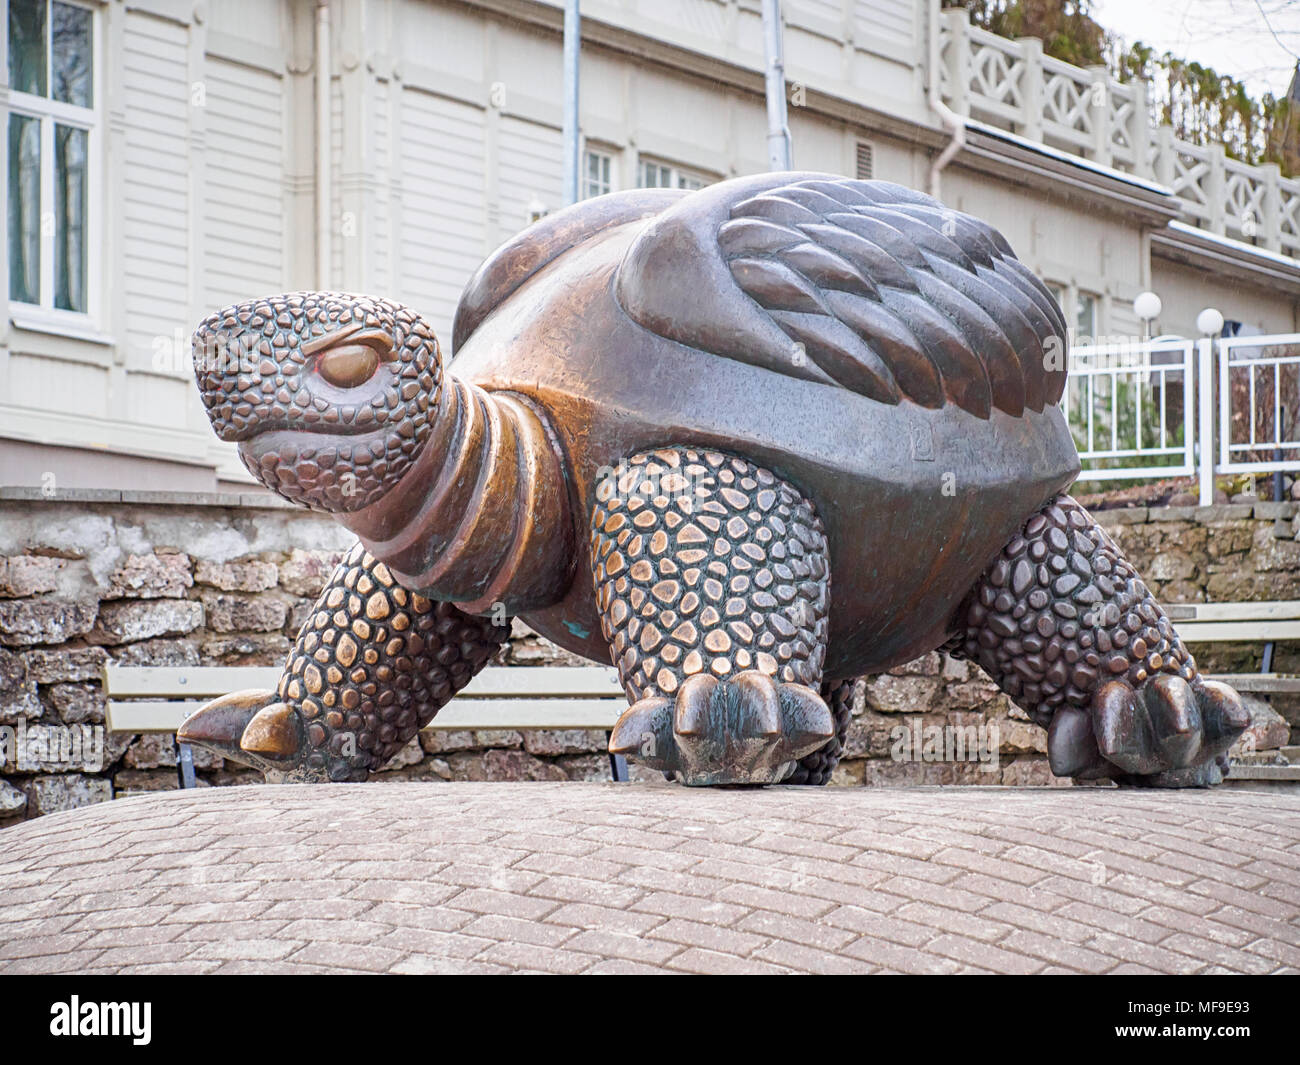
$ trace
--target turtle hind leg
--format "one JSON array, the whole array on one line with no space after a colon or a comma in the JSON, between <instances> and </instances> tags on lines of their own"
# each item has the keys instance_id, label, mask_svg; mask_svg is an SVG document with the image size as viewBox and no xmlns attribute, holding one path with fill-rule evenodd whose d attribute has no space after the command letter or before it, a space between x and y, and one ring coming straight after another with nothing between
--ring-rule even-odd
<instances>
[{"instance_id":1,"label":"turtle hind leg","mask_svg":"<svg viewBox=\"0 0 1300 1065\"><path fill-rule=\"evenodd\" d=\"M766 784L788 779L801 759L835 741L835 721L818 691L825 654L829 577L825 536L813 507L790 485L744 459L686 448L670 448L631 456L599 486L591 530L593 568L603 632L632 706L620 717L609 748L691 784Z\"/></svg>"},{"instance_id":2,"label":"turtle hind leg","mask_svg":"<svg viewBox=\"0 0 1300 1065\"><path fill-rule=\"evenodd\" d=\"M801 759L792 775L785 779L782 783L793 785L824 785L828 783L843 754L848 727L850 723L856 683L856 678L840 681L824 681L821 687L821 697L830 709L835 726L835 736L817 750Z\"/></svg>"},{"instance_id":3,"label":"turtle hind leg","mask_svg":"<svg viewBox=\"0 0 1300 1065\"><path fill-rule=\"evenodd\" d=\"M234 693L208 703L184 722L177 739L212 749L221 756L261 769L269 781L360 781L387 762L487 663L509 634L509 626L464 613L453 604L428 600L398 585L387 568L357 544L335 570L298 635L276 691Z\"/></svg>"},{"instance_id":4,"label":"turtle hind leg","mask_svg":"<svg viewBox=\"0 0 1300 1065\"><path fill-rule=\"evenodd\" d=\"M955 618L956 634L946 647L978 663L1048 734L1049 763L1055 775L1158 787L1203 786L1221 782L1227 767L1226 750L1249 722L1238 695L1229 687L1202 679L1171 623L1130 564L1100 526L1070 497L1062 494L1033 516L983 575Z\"/></svg>"}]
</instances>

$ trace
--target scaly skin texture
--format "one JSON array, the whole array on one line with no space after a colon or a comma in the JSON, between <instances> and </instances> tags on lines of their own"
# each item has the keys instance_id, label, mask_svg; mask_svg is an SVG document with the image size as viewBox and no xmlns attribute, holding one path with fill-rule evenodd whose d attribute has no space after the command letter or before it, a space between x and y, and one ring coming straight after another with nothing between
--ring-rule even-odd
<instances>
[{"instance_id":1,"label":"scaly skin texture","mask_svg":"<svg viewBox=\"0 0 1300 1065\"><path fill-rule=\"evenodd\" d=\"M358 543L336 569L300 631L276 692L235 693L195 713L182 728L181 741L202 743L226 757L261 768L272 779L286 781L362 781L404 747L491 658L509 635L509 622L499 625L486 618L467 615L451 603L434 602L397 585L390 572ZM273 720L271 736L258 722Z\"/></svg>"},{"instance_id":2,"label":"scaly skin texture","mask_svg":"<svg viewBox=\"0 0 1300 1065\"><path fill-rule=\"evenodd\" d=\"M591 525L592 556L603 632L630 698L673 694L684 677L705 672L720 677L751 668L788 683L819 686L827 632L829 578L824 531L810 504L768 471L732 456L689 449L665 449L633 456L601 486Z\"/></svg>"},{"instance_id":3,"label":"scaly skin texture","mask_svg":"<svg viewBox=\"0 0 1300 1065\"><path fill-rule=\"evenodd\" d=\"M818 700L827 631L829 573L825 535L812 505L770 472L737 457L686 448L669 448L634 455L603 481L591 522L592 559L603 632L631 702L653 700L716 702L712 690L695 684L690 695L683 686L689 678L708 677L729 681L757 673L771 682L756 681L742 702L779 695L782 686L800 687L799 699Z\"/></svg>"},{"instance_id":4,"label":"scaly skin texture","mask_svg":"<svg viewBox=\"0 0 1300 1065\"><path fill-rule=\"evenodd\" d=\"M436 337L418 314L390 300L346 294L300 292L250 301L212 314L198 326L193 339L193 357L200 393L215 431L222 440L239 442L241 459L254 476L282 497L310 508L335 513L354 512L377 500L397 484L429 437L431 412L436 411L442 382L441 358ZM339 338L327 348L321 338Z\"/></svg>"},{"instance_id":5,"label":"scaly skin texture","mask_svg":"<svg viewBox=\"0 0 1300 1065\"><path fill-rule=\"evenodd\" d=\"M299 710L303 718L307 748L303 762L307 769L322 771L332 780L361 780L396 754L489 660L509 635L509 624L495 625L490 619L466 615L450 603L432 602L397 585L384 566L357 544L339 566L300 633L277 691L280 699Z\"/></svg>"},{"instance_id":6,"label":"scaly skin texture","mask_svg":"<svg viewBox=\"0 0 1300 1065\"><path fill-rule=\"evenodd\" d=\"M1124 783L1174 786L1218 783L1227 767L1226 748L1246 724L1239 698L1228 688L1201 680L1193 658L1131 564L1085 510L1069 496L1060 495L1032 517L987 570L957 616L958 633L945 648L976 662L1040 725L1049 729L1049 754L1054 772L1086 779L1108 777Z\"/></svg>"},{"instance_id":7,"label":"scaly skin texture","mask_svg":"<svg viewBox=\"0 0 1300 1065\"><path fill-rule=\"evenodd\" d=\"M822 683L821 696L830 709L835 723L836 735L821 748L800 760L793 774L782 783L788 784L820 786L828 783L843 754L845 737L851 720L856 679Z\"/></svg>"}]
</instances>

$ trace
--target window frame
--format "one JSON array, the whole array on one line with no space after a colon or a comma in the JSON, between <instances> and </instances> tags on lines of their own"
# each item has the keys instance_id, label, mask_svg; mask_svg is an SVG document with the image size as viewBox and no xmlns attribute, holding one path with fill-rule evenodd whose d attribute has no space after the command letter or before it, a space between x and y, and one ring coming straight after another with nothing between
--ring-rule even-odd
<instances>
[{"instance_id":1,"label":"window frame","mask_svg":"<svg viewBox=\"0 0 1300 1065\"><path fill-rule=\"evenodd\" d=\"M617 149L600 142L584 143L582 155L583 168L580 180L581 190L580 200L584 200L619 191L618 174L618 160L620 153ZM608 162L608 187L605 192L591 193L588 163L591 156L601 156Z\"/></svg>"},{"instance_id":2,"label":"window frame","mask_svg":"<svg viewBox=\"0 0 1300 1065\"><path fill-rule=\"evenodd\" d=\"M40 247L39 303L31 303L12 298L6 260L4 301L11 322L19 328L76 335L96 332L101 312L101 260L104 223L102 208L103 192L102 147L104 106L103 25L101 7L86 0L48 0L45 53L47 91L53 93L51 31L54 2L88 11L91 17L91 84L92 106L88 108L8 88L4 117L4 142L6 211L4 225L8 242L8 131L11 114L36 119L40 132ZM86 131L86 308L83 312L55 306L55 267L56 225L47 225L45 219L54 214L56 197L55 176L56 126L60 125ZM3 25L5 63L9 53L8 22Z\"/></svg>"},{"instance_id":3,"label":"window frame","mask_svg":"<svg viewBox=\"0 0 1300 1065\"><path fill-rule=\"evenodd\" d=\"M680 189L691 191L706 187L720 180L717 176L712 175L707 172L683 166L652 155L639 155L637 159L637 188L659 188ZM654 166L666 171L671 175L672 184L647 185L642 183L645 170L649 166ZM682 185L682 179L697 181L696 185Z\"/></svg>"},{"instance_id":4,"label":"window frame","mask_svg":"<svg viewBox=\"0 0 1300 1065\"><path fill-rule=\"evenodd\" d=\"M1080 316L1086 305L1089 306L1091 323L1087 342L1094 345L1098 343L1101 313L1102 295L1091 290L1076 286L1073 296L1073 327L1077 337L1079 333L1079 322Z\"/></svg>"},{"instance_id":5,"label":"window frame","mask_svg":"<svg viewBox=\"0 0 1300 1065\"><path fill-rule=\"evenodd\" d=\"M1083 286L1073 281L1067 282L1044 279L1044 283L1056 299L1066 320L1069 346L1097 344L1106 324L1106 293ZM1092 300L1092 319L1091 334L1079 334L1079 314L1083 308L1085 299Z\"/></svg>"}]
</instances>

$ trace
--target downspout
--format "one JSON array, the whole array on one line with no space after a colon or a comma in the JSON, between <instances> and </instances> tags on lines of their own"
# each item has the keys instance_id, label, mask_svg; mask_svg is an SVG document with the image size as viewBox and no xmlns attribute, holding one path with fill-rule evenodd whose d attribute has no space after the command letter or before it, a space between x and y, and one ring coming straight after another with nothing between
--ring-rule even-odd
<instances>
[{"instance_id":1,"label":"downspout","mask_svg":"<svg viewBox=\"0 0 1300 1065\"><path fill-rule=\"evenodd\" d=\"M765 48L765 85L766 95L768 164L771 171L787 171L792 169L792 141L788 126L783 51L783 30L779 0L763 0L762 8Z\"/></svg>"},{"instance_id":2,"label":"downspout","mask_svg":"<svg viewBox=\"0 0 1300 1065\"><path fill-rule=\"evenodd\" d=\"M940 174L966 143L966 120L946 105L942 100L939 86L940 38L939 16L941 0L932 0L929 6L928 30L929 34L928 46L929 58L927 76L927 93L929 107L940 119L945 129L951 133L951 138L940 154L934 159L929 170L927 185L928 194L938 199L940 195Z\"/></svg>"},{"instance_id":3,"label":"downspout","mask_svg":"<svg viewBox=\"0 0 1300 1065\"><path fill-rule=\"evenodd\" d=\"M564 156L563 181L565 205L575 204L580 198L580 80L581 20L579 0L566 0L564 8L563 41L563 146Z\"/></svg>"},{"instance_id":4,"label":"downspout","mask_svg":"<svg viewBox=\"0 0 1300 1065\"><path fill-rule=\"evenodd\" d=\"M318 0L316 8L315 42L316 60L316 154L315 165L317 250L316 273L316 288L327 292L330 287L330 271L332 255L331 114L331 26L328 0Z\"/></svg>"}]
</instances>

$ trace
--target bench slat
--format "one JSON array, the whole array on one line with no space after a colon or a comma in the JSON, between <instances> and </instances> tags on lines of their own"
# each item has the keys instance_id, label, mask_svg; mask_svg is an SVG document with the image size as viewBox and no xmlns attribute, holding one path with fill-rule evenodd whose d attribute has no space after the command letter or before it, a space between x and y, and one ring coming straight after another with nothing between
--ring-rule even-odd
<instances>
[{"instance_id":1,"label":"bench slat","mask_svg":"<svg viewBox=\"0 0 1300 1065\"><path fill-rule=\"evenodd\" d=\"M147 733L174 733L185 718L203 705L201 701L139 701L123 702L108 700L106 711L106 723L108 732Z\"/></svg>"},{"instance_id":2,"label":"bench slat","mask_svg":"<svg viewBox=\"0 0 1300 1065\"><path fill-rule=\"evenodd\" d=\"M615 670L609 666L558 667L488 667L478 674L456 697L482 698L499 696L590 697L624 697L624 691Z\"/></svg>"},{"instance_id":3,"label":"bench slat","mask_svg":"<svg viewBox=\"0 0 1300 1065\"><path fill-rule=\"evenodd\" d=\"M1239 691L1246 692L1283 694L1300 692L1300 675L1272 673L1243 673L1241 674L1203 674L1206 679L1222 682L1234 687Z\"/></svg>"},{"instance_id":4,"label":"bench slat","mask_svg":"<svg viewBox=\"0 0 1300 1065\"><path fill-rule=\"evenodd\" d=\"M455 699L443 708L427 728L439 730L473 730L588 729L611 730L627 706L620 692L619 698L549 700L526 698L520 699L496 698L465 700Z\"/></svg>"},{"instance_id":5,"label":"bench slat","mask_svg":"<svg viewBox=\"0 0 1300 1065\"><path fill-rule=\"evenodd\" d=\"M1276 621L1300 619L1300 600L1293 601L1239 602L1197 603L1165 604L1163 608L1178 628L1181 621L1213 622L1225 622L1236 621L1245 622Z\"/></svg>"},{"instance_id":6,"label":"bench slat","mask_svg":"<svg viewBox=\"0 0 1300 1065\"><path fill-rule=\"evenodd\" d=\"M252 688L275 689L283 671L281 667L127 667L108 665L104 671L104 686L107 694L122 697L155 696L189 696L204 698Z\"/></svg>"},{"instance_id":7,"label":"bench slat","mask_svg":"<svg viewBox=\"0 0 1300 1065\"><path fill-rule=\"evenodd\" d=\"M1267 641L1300 640L1300 620L1259 620L1217 621L1185 620L1173 619L1174 628L1186 643L1237 642L1255 643Z\"/></svg>"},{"instance_id":8,"label":"bench slat","mask_svg":"<svg viewBox=\"0 0 1300 1065\"><path fill-rule=\"evenodd\" d=\"M257 688L273 689L278 685L282 671L280 667L123 667L110 665L105 668L105 693L121 698L156 696L209 698L235 691ZM476 676L457 697L477 698L525 695L547 697L611 697L624 695L615 670L609 667L590 666L586 667L488 667Z\"/></svg>"},{"instance_id":9,"label":"bench slat","mask_svg":"<svg viewBox=\"0 0 1300 1065\"><path fill-rule=\"evenodd\" d=\"M490 698L462 699L458 697L444 707L427 729L444 730L611 729L626 706L622 698L539 699L527 698ZM107 708L107 723L109 732L142 733L173 733L188 715L204 704L198 701L109 701Z\"/></svg>"}]
</instances>

